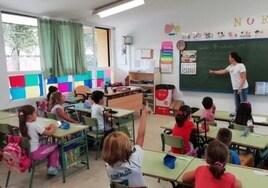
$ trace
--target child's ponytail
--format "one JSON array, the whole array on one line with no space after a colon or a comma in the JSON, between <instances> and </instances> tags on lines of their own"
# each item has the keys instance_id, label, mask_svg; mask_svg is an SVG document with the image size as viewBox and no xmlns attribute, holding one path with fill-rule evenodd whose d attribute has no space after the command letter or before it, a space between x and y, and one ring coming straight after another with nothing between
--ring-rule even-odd
<instances>
[{"instance_id":1,"label":"child's ponytail","mask_svg":"<svg viewBox=\"0 0 268 188\"><path fill-rule=\"evenodd\" d=\"M225 170L224 165L221 163L220 162L216 162L215 164L210 165L209 169L212 174L216 179L220 179L220 178L223 174Z\"/></svg>"},{"instance_id":2,"label":"child's ponytail","mask_svg":"<svg viewBox=\"0 0 268 188\"><path fill-rule=\"evenodd\" d=\"M228 149L224 144L217 140L214 140L209 143L207 148L206 151L206 161L209 165L209 169L211 173L216 179L220 179L221 177L224 173L225 169L225 165L228 158Z\"/></svg>"},{"instance_id":3,"label":"child's ponytail","mask_svg":"<svg viewBox=\"0 0 268 188\"><path fill-rule=\"evenodd\" d=\"M28 134L28 129L26 125L27 119L28 116L33 114L35 112L35 108L33 106L29 105L24 105L26 106L22 106L19 110L18 112L19 124L19 129L22 136L31 139L29 135Z\"/></svg>"},{"instance_id":4,"label":"child's ponytail","mask_svg":"<svg viewBox=\"0 0 268 188\"><path fill-rule=\"evenodd\" d=\"M191 113L191 109L188 105L185 105L181 106L175 118L176 122L178 126L178 127L182 127L183 126L185 121Z\"/></svg>"}]
</instances>

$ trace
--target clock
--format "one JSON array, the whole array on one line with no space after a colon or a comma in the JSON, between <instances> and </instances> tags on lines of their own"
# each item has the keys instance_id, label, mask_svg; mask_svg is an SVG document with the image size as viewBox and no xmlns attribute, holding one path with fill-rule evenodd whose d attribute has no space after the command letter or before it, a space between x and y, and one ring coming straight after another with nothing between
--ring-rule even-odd
<instances>
[{"instance_id":1,"label":"clock","mask_svg":"<svg viewBox=\"0 0 268 188\"><path fill-rule=\"evenodd\" d=\"M185 49L186 48L186 44L184 40L179 40L176 45L177 49L181 51Z\"/></svg>"}]
</instances>

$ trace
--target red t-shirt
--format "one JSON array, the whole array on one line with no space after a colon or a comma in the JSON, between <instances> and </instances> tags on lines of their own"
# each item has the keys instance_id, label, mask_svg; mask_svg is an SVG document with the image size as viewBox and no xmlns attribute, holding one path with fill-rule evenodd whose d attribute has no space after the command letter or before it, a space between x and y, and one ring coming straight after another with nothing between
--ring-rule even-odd
<instances>
[{"instance_id":1,"label":"red t-shirt","mask_svg":"<svg viewBox=\"0 0 268 188\"><path fill-rule=\"evenodd\" d=\"M221 177L220 179L216 179L209 170L209 166L199 166L195 171L195 188L234 188L235 186L236 180L235 176L230 173L225 172Z\"/></svg>"},{"instance_id":2,"label":"red t-shirt","mask_svg":"<svg viewBox=\"0 0 268 188\"><path fill-rule=\"evenodd\" d=\"M179 136L183 138L184 140L184 153L188 153L191 150L189 142L190 137L191 133L194 128L194 123L192 121L188 120L187 120L183 123L185 124L181 127L178 127L177 122L175 125L173 129L173 136ZM182 153L181 149L176 148L172 147L171 150L174 153L180 154Z\"/></svg>"}]
</instances>

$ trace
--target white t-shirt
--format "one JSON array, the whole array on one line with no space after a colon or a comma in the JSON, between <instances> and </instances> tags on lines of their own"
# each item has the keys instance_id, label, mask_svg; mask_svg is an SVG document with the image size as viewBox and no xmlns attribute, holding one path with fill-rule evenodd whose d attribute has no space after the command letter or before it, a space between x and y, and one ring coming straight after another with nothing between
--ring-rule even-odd
<instances>
[{"instance_id":1,"label":"white t-shirt","mask_svg":"<svg viewBox=\"0 0 268 188\"><path fill-rule=\"evenodd\" d=\"M64 110L63 106L59 104L57 104L51 109L51 113L54 113L56 115L57 119L57 120L62 121L64 121L64 119L59 116L58 115L56 111L59 107L60 109Z\"/></svg>"},{"instance_id":2,"label":"white t-shirt","mask_svg":"<svg viewBox=\"0 0 268 188\"><path fill-rule=\"evenodd\" d=\"M142 175L142 171L141 166L142 168L143 155L144 153L142 149L139 145L135 145L133 149L133 153L131 155L129 159L129 162L117 162L113 167L107 164L106 169L110 181L113 181L120 182L129 186L134 186L132 187L139 186L144 186L144 180Z\"/></svg>"},{"instance_id":3,"label":"white t-shirt","mask_svg":"<svg viewBox=\"0 0 268 188\"><path fill-rule=\"evenodd\" d=\"M232 65L232 64L227 67L226 70L229 72L231 79L233 90L238 90L240 86L241 82L241 75L239 75L243 72L246 72L246 69L244 65L245 64L239 63L235 65ZM242 88L243 89L248 88L248 83L246 79Z\"/></svg>"},{"instance_id":4,"label":"white t-shirt","mask_svg":"<svg viewBox=\"0 0 268 188\"><path fill-rule=\"evenodd\" d=\"M39 148L40 144L39 140L40 138L39 134L42 135L45 129L44 126L41 125L37 123L37 121L33 122L26 122L26 125L28 129L28 134L31 139L29 140L30 144L30 150L31 152L35 151Z\"/></svg>"},{"instance_id":5,"label":"white t-shirt","mask_svg":"<svg viewBox=\"0 0 268 188\"><path fill-rule=\"evenodd\" d=\"M92 109L91 113L91 117L94 118L96 118L98 122L99 128L98 126L99 131L103 131L104 129L104 119L103 115L104 107L98 104L95 104L95 102L92 106L91 111Z\"/></svg>"}]
</instances>

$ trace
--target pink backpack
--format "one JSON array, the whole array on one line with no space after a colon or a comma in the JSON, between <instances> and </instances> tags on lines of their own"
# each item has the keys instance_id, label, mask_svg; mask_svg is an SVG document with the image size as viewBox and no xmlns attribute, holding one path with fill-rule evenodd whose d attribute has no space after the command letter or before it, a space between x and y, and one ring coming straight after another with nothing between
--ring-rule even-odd
<instances>
[{"instance_id":1,"label":"pink backpack","mask_svg":"<svg viewBox=\"0 0 268 188\"><path fill-rule=\"evenodd\" d=\"M21 138L20 136L16 136L8 135L8 144L4 147L3 152L3 160L6 167L10 170L14 170L19 172L23 172L28 169L31 165L31 161L27 156L25 153L25 152L20 146Z\"/></svg>"}]
</instances>

